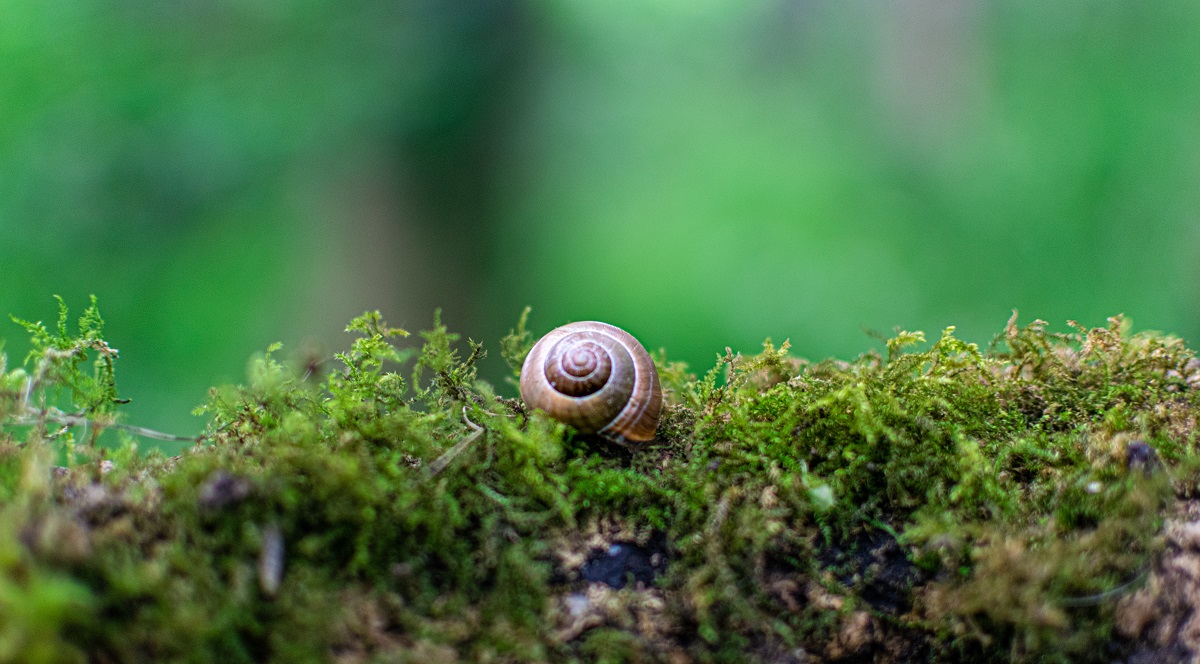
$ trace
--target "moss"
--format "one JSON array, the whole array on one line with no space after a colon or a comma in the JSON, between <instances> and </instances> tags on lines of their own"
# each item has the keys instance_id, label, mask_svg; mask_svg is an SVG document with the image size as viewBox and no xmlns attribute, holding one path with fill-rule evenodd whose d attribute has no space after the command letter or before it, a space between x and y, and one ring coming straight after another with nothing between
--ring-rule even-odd
<instances>
[{"instance_id":1,"label":"moss","mask_svg":"<svg viewBox=\"0 0 1200 664\"><path fill-rule=\"evenodd\" d=\"M0 661L457 661L704 662L862 660L891 661L1107 661L1138 646L1113 632L1116 603L1140 587L1163 544L1163 519L1197 492L1196 418L1200 368L1178 338L1132 331L1120 317L1103 328L1051 332L1041 320L1019 327L1014 318L986 351L944 332L931 344L920 333L902 332L853 361L806 362L768 341L758 356L725 352L702 378L656 354L668 403L657 444L635 453L577 433L478 381L474 366L485 350L436 324L415 343L372 312L351 321L352 346L332 363L284 360L275 346L254 360L245 385L216 388L201 410L210 421L203 439L178 458L138 448L145 431L119 421L114 352L102 340L102 321L94 301L72 333L64 306L55 330L24 322L35 347L25 364L0 376ZM500 348L516 373L531 343L526 312ZM101 445L102 429L118 431L120 443ZM601 567L621 582L598 582Z\"/></svg>"}]
</instances>

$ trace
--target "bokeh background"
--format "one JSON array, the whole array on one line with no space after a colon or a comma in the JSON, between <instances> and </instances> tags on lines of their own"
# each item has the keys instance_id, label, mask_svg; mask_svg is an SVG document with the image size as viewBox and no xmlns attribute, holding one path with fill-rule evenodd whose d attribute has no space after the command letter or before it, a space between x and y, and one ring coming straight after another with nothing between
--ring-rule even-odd
<instances>
[{"instance_id":1,"label":"bokeh background","mask_svg":"<svg viewBox=\"0 0 1200 664\"><path fill-rule=\"evenodd\" d=\"M413 330L429 325L438 306L447 325L492 349L482 374L510 393L497 343L528 304L537 334L570 320L598 318L625 326L647 344L704 372L725 347L755 352L765 337L789 340L802 357L852 356L879 344L863 330L922 329L932 334L951 323L968 339L986 344L1017 308L1023 320L1094 324L1123 311L1138 329L1160 329L1200 343L1200 3L1187 1L779 0L762 1L418 0L78 0L49 3L0 1L0 313L51 321L58 293L79 312L94 292L105 314L130 422L180 433L196 433L203 422L189 414L211 385L242 380L248 356L274 342L327 354L346 346L345 321L367 308ZM23 332L5 322L9 361L25 355Z\"/></svg>"}]
</instances>

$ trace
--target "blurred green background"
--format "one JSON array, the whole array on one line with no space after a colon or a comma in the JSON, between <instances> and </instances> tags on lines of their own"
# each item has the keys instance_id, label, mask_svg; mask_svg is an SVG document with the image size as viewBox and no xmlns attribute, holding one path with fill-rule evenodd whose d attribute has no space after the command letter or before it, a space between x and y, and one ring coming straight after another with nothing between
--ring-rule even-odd
<instances>
[{"instance_id":1,"label":"blurred green background","mask_svg":"<svg viewBox=\"0 0 1200 664\"><path fill-rule=\"evenodd\" d=\"M368 308L411 330L428 326L439 306L449 327L487 344L486 378L504 384L497 343L528 303L536 334L572 319L606 319L702 372L725 347L754 352L765 338L789 339L802 357L851 356L878 344L862 330L923 329L932 334L952 323L969 340L987 343L1017 308L1023 319L1095 324L1124 311L1139 329L1161 329L1200 343L1200 2L845 0L598 2L575 0L384 1L278 0L0 2L0 312L50 321L58 293L79 312L95 292L106 316L129 422L181 433L198 432L203 422L189 414L212 384L242 380L248 356L275 340L327 354L346 346L345 321ZM11 323L3 334L11 362L24 357L24 334Z\"/></svg>"}]
</instances>

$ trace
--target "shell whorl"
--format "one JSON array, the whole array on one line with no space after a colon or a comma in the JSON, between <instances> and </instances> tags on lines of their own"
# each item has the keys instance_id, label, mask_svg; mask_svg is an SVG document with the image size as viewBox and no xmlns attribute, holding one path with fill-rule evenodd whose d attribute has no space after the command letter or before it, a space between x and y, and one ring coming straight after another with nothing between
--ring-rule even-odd
<instances>
[{"instance_id":1,"label":"shell whorl","mask_svg":"<svg viewBox=\"0 0 1200 664\"><path fill-rule=\"evenodd\" d=\"M578 322L557 328L538 341L526 358L521 371L520 392L527 405L539 409L585 433L595 433L633 442L653 441L661 411L661 390L656 369L649 355L637 340L621 329L601 322Z\"/></svg>"}]
</instances>

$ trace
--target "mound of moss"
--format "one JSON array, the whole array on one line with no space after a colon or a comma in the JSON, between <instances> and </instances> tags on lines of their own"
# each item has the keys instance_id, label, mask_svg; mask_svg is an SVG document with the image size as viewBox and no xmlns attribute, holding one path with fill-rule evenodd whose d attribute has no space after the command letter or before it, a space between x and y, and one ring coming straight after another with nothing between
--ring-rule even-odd
<instances>
[{"instance_id":1,"label":"mound of moss","mask_svg":"<svg viewBox=\"0 0 1200 664\"><path fill-rule=\"evenodd\" d=\"M159 435L119 421L114 361L95 302L72 329L64 306L56 327L24 322L34 346L23 367L2 371L0 386L0 661L26 662L538 662L1109 661L1191 653L1163 587L1200 530L1187 515L1200 478L1196 441L1200 364L1178 338L1132 333L1119 317L1104 328L1050 332L1042 320L1018 327L1015 316L987 351L955 338L951 327L930 345L920 333L903 332L853 361L809 362L767 342L758 356L728 352L701 378L657 355L668 404L656 444L635 452L577 434L477 380L474 366L485 350L436 324L415 342L371 312L350 323L353 346L330 362L283 361L275 347L253 362L246 384L211 390L206 434L178 458L138 449L138 440ZM516 371L533 340L523 318L499 348Z\"/></svg>"}]
</instances>

